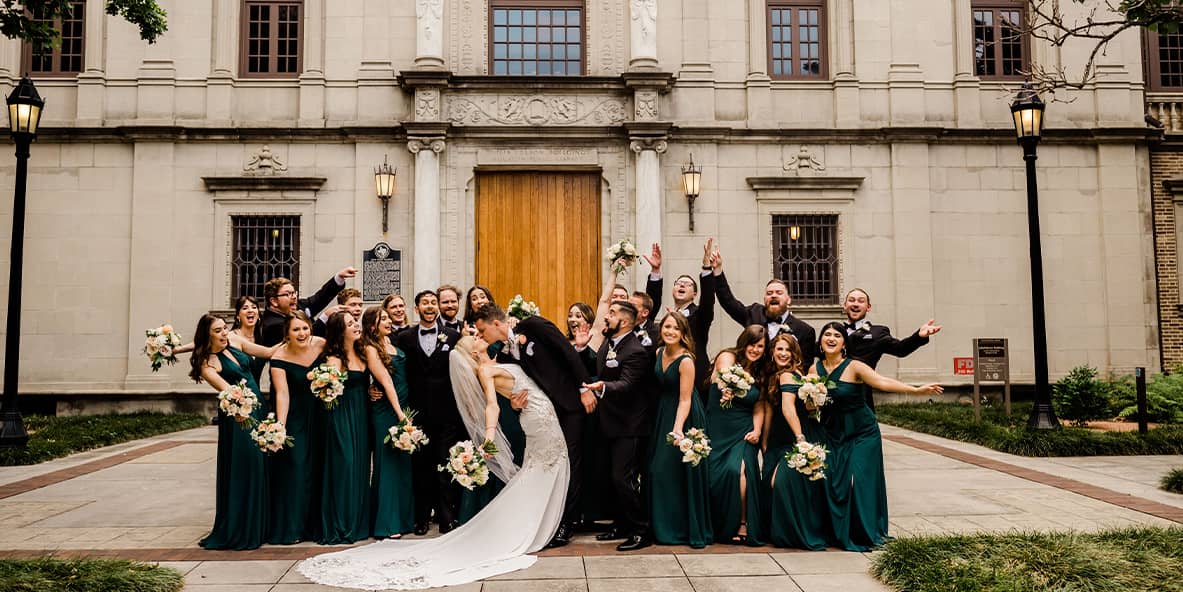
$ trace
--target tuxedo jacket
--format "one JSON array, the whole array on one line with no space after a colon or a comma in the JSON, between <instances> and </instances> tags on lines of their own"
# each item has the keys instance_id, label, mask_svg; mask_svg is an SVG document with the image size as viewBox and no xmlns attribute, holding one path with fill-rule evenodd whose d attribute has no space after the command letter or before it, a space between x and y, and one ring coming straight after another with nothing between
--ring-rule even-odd
<instances>
[{"instance_id":1,"label":"tuxedo jacket","mask_svg":"<svg viewBox=\"0 0 1183 592\"><path fill-rule=\"evenodd\" d=\"M755 303L745 306L734 297L724 274L720 273L716 279L715 288L719 302L731 318L744 327L755 324L766 327L770 319L766 316L763 304ZM785 322L789 326L789 330L796 339L802 352L803 360L802 368L810 368L816 356L817 350L816 332L811 325L787 312Z\"/></svg>"},{"instance_id":2,"label":"tuxedo jacket","mask_svg":"<svg viewBox=\"0 0 1183 592\"><path fill-rule=\"evenodd\" d=\"M314 319L323 310L330 304L343 287L336 282L335 275L327 281L319 290L310 297L298 299L295 309L303 311ZM261 338L260 345L268 348L284 341L284 326L288 317L270 308L265 308L260 319L261 329ZM323 330L318 335L314 329L314 335L323 336Z\"/></svg>"},{"instance_id":3,"label":"tuxedo jacket","mask_svg":"<svg viewBox=\"0 0 1183 592\"><path fill-rule=\"evenodd\" d=\"M463 425L456 404L450 377L449 356L461 336L457 332L437 326L437 344L431 355L426 355L419 342L419 324L399 332L395 340L395 345L405 353L410 407L425 414L425 423L429 425Z\"/></svg>"},{"instance_id":4,"label":"tuxedo jacket","mask_svg":"<svg viewBox=\"0 0 1183 592\"><path fill-rule=\"evenodd\" d=\"M496 361L500 363L515 363L542 388L560 413L585 413L580 397L582 384L589 380L584 363L572 345L553 323L540 316L531 316L520 321L513 329L515 337L524 336L526 344L518 344L519 359L514 358L510 347L503 347L497 352Z\"/></svg>"},{"instance_id":5,"label":"tuxedo jacket","mask_svg":"<svg viewBox=\"0 0 1183 592\"><path fill-rule=\"evenodd\" d=\"M707 347L711 325L713 323L716 298L716 278L712 272L699 277L699 304L692 303L688 305L689 315L687 319L690 326L695 348L696 385L700 385L709 377L710 367L710 358L707 353ZM661 309L661 296L663 288L663 279L651 279L647 281L646 292L654 302L654 313L658 318L656 322L658 329L665 313L657 314ZM655 344L660 346L660 337Z\"/></svg>"},{"instance_id":6,"label":"tuxedo jacket","mask_svg":"<svg viewBox=\"0 0 1183 592\"><path fill-rule=\"evenodd\" d=\"M602 435L612 438L646 436L651 430L650 406L655 393L649 377L654 374L654 359L641 344L634 333L630 332L623 337L618 345L611 349L611 339L606 338L597 353L598 380L604 381L604 389L597 408ZM614 350L615 355L609 360L609 349Z\"/></svg>"},{"instance_id":7,"label":"tuxedo jacket","mask_svg":"<svg viewBox=\"0 0 1183 592\"><path fill-rule=\"evenodd\" d=\"M862 328L847 333L846 344L848 357L864 362L874 370L884 353L897 357L906 357L929 342L929 338L919 336L919 330L903 340L892 337L889 327L871 324L869 330Z\"/></svg>"}]
</instances>

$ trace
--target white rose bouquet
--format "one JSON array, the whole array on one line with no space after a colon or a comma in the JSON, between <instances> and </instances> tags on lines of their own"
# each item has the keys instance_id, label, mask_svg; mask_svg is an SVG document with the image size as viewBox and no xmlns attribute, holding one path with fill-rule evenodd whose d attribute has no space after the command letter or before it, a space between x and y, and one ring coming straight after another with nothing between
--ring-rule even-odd
<instances>
[{"instance_id":1,"label":"white rose bouquet","mask_svg":"<svg viewBox=\"0 0 1183 592\"><path fill-rule=\"evenodd\" d=\"M449 455L447 463L438 467L439 472L448 472L457 483L468 490L473 490L477 487L484 485L488 480L489 470L485 457L486 454L496 454L498 448L490 441L486 441L479 448L470 440L464 440L449 448Z\"/></svg>"},{"instance_id":2,"label":"white rose bouquet","mask_svg":"<svg viewBox=\"0 0 1183 592\"><path fill-rule=\"evenodd\" d=\"M673 431L666 436L667 443L676 447L683 455L682 462L698 467L702 460L709 456L711 452L710 442L704 430L697 428L688 429L680 440Z\"/></svg>"},{"instance_id":3,"label":"white rose bouquet","mask_svg":"<svg viewBox=\"0 0 1183 592\"><path fill-rule=\"evenodd\" d=\"M638 256L637 250L634 244L627 239L622 239L608 248L606 257L609 262L613 264L613 271L617 273L623 273L627 267L635 262ZM623 259L619 264L617 261Z\"/></svg>"},{"instance_id":4,"label":"white rose bouquet","mask_svg":"<svg viewBox=\"0 0 1183 592\"><path fill-rule=\"evenodd\" d=\"M796 395L801 398L805 405L806 409L811 411L814 419L820 420L822 406L829 402L828 393L830 389L836 388L836 385L825 376L808 376L803 378L803 381Z\"/></svg>"},{"instance_id":5,"label":"white rose bouquet","mask_svg":"<svg viewBox=\"0 0 1183 592\"><path fill-rule=\"evenodd\" d=\"M820 444L813 444L803 441L798 443L784 456L788 465L803 474L808 476L810 481L814 481L825 478L826 459L829 452L825 446Z\"/></svg>"},{"instance_id":6,"label":"white rose bouquet","mask_svg":"<svg viewBox=\"0 0 1183 592\"><path fill-rule=\"evenodd\" d=\"M236 384L230 386L218 393L219 409L242 426L248 427L253 426L256 422L252 416L253 411L260 403L257 395L248 388L245 379Z\"/></svg>"},{"instance_id":7,"label":"white rose bouquet","mask_svg":"<svg viewBox=\"0 0 1183 592\"><path fill-rule=\"evenodd\" d=\"M726 409L731 408L733 399L737 394L746 394L756 380L740 365L733 365L722 369L715 374L720 385L721 391L720 407Z\"/></svg>"},{"instance_id":8,"label":"white rose bouquet","mask_svg":"<svg viewBox=\"0 0 1183 592\"><path fill-rule=\"evenodd\" d=\"M430 442L424 431L413 423L416 412L408 407L405 411L405 418L396 425L389 428L388 434L384 439L384 443L389 443L393 448L410 453L414 453L421 447Z\"/></svg>"},{"instance_id":9,"label":"white rose bouquet","mask_svg":"<svg viewBox=\"0 0 1183 592\"><path fill-rule=\"evenodd\" d=\"M516 294L509 302L508 307L506 311L508 315L519 320L523 320L531 316L535 316L540 314L540 310L534 301L525 301L521 294Z\"/></svg>"},{"instance_id":10,"label":"white rose bouquet","mask_svg":"<svg viewBox=\"0 0 1183 592\"><path fill-rule=\"evenodd\" d=\"M254 427L250 434L252 439L263 453L273 453L294 445L294 438L287 435L285 426L277 420L274 413L269 413L266 419Z\"/></svg>"},{"instance_id":11,"label":"white rose bouquet","mask_svg":"<svg viewBox=\"0 0 1183 592\"><path fill-rule=\"evenodd\" d=\"M347 372L324 362L308 373L307 377L311 382L311 389L314 395L323 402L326 409L334 409L339 403L338 399L344 390L345 382L348 376Z\"/></svg>"},{"instance_id":12,"label":"white rose bouquet","mask_svg":"<svg viewBox=\"0 0 1183 592\"><path fill-rule=\"evenodd\" d=\"M156 372L166 363L171 365L176 363L177 358L174 350L182 344L182 339L168 323L158 328L145 330L146 339L143 351L150 361L152 371Z\"/></svg>"}]
</instances>

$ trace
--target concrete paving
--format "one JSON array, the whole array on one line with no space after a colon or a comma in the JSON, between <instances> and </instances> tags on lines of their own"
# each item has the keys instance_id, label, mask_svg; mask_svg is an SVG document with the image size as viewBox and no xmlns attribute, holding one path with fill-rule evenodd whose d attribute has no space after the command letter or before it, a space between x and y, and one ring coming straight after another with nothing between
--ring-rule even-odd
<instances>
[{"instance_id":1,"label":"concrete paving","mask_svg":"<svg viewBox=\"0 0 1183 592\"><path fill-rule=\"evenodd\" d=\"M0 557L50 552L124 557L161 562L185 573L187 592L332 590L309 582L292 569L297 560L323 551L312 543L246 552L206 552L195 546L212 522L216 440L215 429L208 427L142 440L28 467L0 467L0 489L8 487L8 494L0 494ZM1025 530L1090 530L1138 524L1167 526L1178 523L1110 502L940 454L941 449L963 453L1100 486L1116 493L1183 509L1183 496L1162 492L1154 487L1162 473L1183 463L1182 457L1105 457L1034 459L1011 456L976 446L883 426L892 535L1020 531ZM813 553L764 547L757 550L717 544L702 552L680 547L654 547L641 554L624 555L584 534L569 548L545 552L534 567L456 589L484 592L550 590L716 591L770 589L805 592L887 590L867 574L870 554L832 551ZM86 473L63 478L63 470ZM933 444L922 451L916 441ZM910 445L889 439L916 440Z\"/></svg>"}]
</instances>

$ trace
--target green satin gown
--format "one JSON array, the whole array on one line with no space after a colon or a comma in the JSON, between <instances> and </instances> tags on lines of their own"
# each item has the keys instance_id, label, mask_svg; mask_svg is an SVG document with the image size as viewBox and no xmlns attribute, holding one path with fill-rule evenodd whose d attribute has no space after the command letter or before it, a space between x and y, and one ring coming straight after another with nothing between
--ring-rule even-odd
<instances>
[{"instance_id":1,"label":"green satin gown","mask_svg":"<svg viewBox=\"0 0 1183 592\"><path fill-rule=\"evenodd\" d=\"M411 454L394 448L391 444L382 442L389 434L389 429L399 423L398 417L386 396L371 403L370 419L374 453L369 502L372 512L373 536L379 538L412 532L414 525L414 504L412 482ZM409 390L406 378L406 356L400 349L390 358L389 371L401 407L406 411L408 402ZM422 449L415 454L427 453Z\"/></svg>"},{"instance_id":2,"label":"green satin gown","mask_svg":"<svg viewBox=\"0 0 1183 592\"><path fill-rule=\"evenodd\" d=\"M204 549L235 550L256 549L265 541L268 521L268 464L264 454L250 438L249 431L219 410L214 523L210 533L198 543ZM221 367L219 374L231 386L245 380L247 387L255 393L262 403L262 394L250 370L251 357L236 349L228 348L217 354ZM259 404L251 416L260 421L266 417L266 405Z\"/></svg>"},{"instance_id":3,"label":"green satin gown","mask_svg":"<svg viewBox=\"0 0 1183 592\"><path fill-rule=\"evenodd\" d=\"M324 412L324 456L320 500L319 527L319 544L345 544L368 538L371 534L369 503L369 479L371 462L368 414L369 400L368 394L369 372L349 370L344 391L336 408Z\"/></svg>"},{"instance_id":4,"label":"green satin gown","mask_svg":"<svg viewBox=\"0 0 1183 592\"><path fill-rule=\"evenodd\" d=\"M649 468L649 503L651 529L655 540L658 544L688 545L694 548L702 548L714 541L709 501L710 493L709 457L696 467L682 461L682 455L677 448L666 442L666 435L671 432L676 418L680 390L679 363L687 354L680 356L663 369L661 355L659 351L655 368L660 391L656 407L656 423L652 438ZM696 392L692 392L690 412L683 427L683 432L695 427L705 428L707 423L702 401ZM707 435L713 445L712 433Z\"/></svg>"},{"instance_id":5,"label":"green satin gown","mask_svg":"<svg viewBox=\"0 0 1183 592\"><path fill-rule=\"evenodd\" d=\"M507 398L498 395L499 415L498 424L509 442L514 463L520 467L523 461L526 437L521 425L517 410L513 409ZM462 524L469 520L483 509L506 486L503 482L491 473L488 482L483 486L478 487L473 490L462 489L461 496L458 521Z\"/></svg>"},{"instance_id":6,"label":"green satin gown","mask_svg":"<svg viewBox=\"0 0 1183 592\"><path fill-rule=\"evenodd\" d=\"M293 446L271 454L271 491L269 531L267 542L271 544L292 544L312 538L313 499L320 475L314 452L323 444L314 425L315 406L321 404L312 394L307 374L312 368L287 361L272 360L272 367L285 373L289 397L287 420L285 425L288 435L294 438Z\"/></svg>"},{"instance_id":7,"label":"green satin gown","mask_svg":"<svg viewBox=\"0 0 1183 592\"><path fill-rule=\"evenodd\" d=\"M711 382L706 409L707 424L706 429L713 450L709 458L711 519L716 542L730 542L739 531L743 518L743 510L746 505L747 527L746 544L756 546L765 543L765 534L758 519L760 515L761 481L758 446L744 441L744 436L753 430L753 415L755 406L759 399L759 386L753 385L747 392L733 397L730 408L720 407L722 392L718 385ZM746 479L746 501L740 498L740 474Z\"/></svg>"},{"instance_id":8,"label":"green satin gown","mask_svg":"<svg viewBox=\"0 0 1183 592\"><path fill-rule=\"evenodd\" d=\"M822 424L826 431L829 453L826 483L831 524L837 545L849 551L865 551L883 544L886 540L888 529L888 511L881 436L875 415L866 404L862 384L834 380L837 388L829 390L830 402L823 407ZM847 358L832 373L832 377L840 377L850 362ZM818 375L826 375L822 362L817 361Z\"/></svg>"},{"instance_id":9,"label":"green satin gown","mask_svg":"<svg viewBox=\"0 0 1183 592\"><path fill-rule=\"evenodd\" d=\"M768 448L765 454L764 488L766 497L768 542L778 547L825 551L830 538L829 511L825 480L810 481L808 477L787 464L786 455L795 447L796 439L778 403L776 410L769 410L772 414L768 436ZM794 396L796 413L804 436L809 443L823 445L826 441L825 430L806 408L802 400L795 396L800 384L780 385L781 397Z\"/></svg>"}]
</instances>

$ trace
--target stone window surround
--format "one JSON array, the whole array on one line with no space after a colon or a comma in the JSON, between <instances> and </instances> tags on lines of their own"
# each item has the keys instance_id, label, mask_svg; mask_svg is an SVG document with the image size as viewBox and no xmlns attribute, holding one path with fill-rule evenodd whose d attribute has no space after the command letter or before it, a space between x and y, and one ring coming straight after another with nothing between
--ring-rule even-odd
<instances>
[{"instance_id":1,"label":"stone window surround","mask_svg":"<svg viewBox=\"0 0 1183 592\"><path fill-rule=\"evenodd\" d=\"M580 13L580 21L579 25L580 35L579 45L580 49L579 62L582 70L577 74L567 74L563 76L585 76L589 70L588 29L588 5L584 0L487 0L486 35L487 42L485 46L487 71L491 76L495 70L494 65L494 22L493 18L495 9L516 8L528 10L561 9L577 9ZM519 75L534 77L548 75ZM537 59L538 62L554 60L547 60ZM515 76L506 74L496 76ZM543 45L540 41L536 45Z\"/></svg>"},{"instance_id":2,"label":"stone window surround","mask_svg":"<svg viewBox=\"0 0 1183 592\"><path fill-rule=\"evenodd\" d=\"M1024 75L1006 75L1001 73L1002 60L1001 53L1002 48L1001 39L998 35L1001 29L999 18L999 13L1004 10L1020 10L1020 19L1026 19L1026 3L1022 0L973 0L971 4L970 17L970 35L971 53L976 53L976 39L972 32L974 25L972 13L976 11L991 11L994 19L995 38L993 42L996 52L993 60L999 69L997 74L989 75L976 75L976 55L975 60L974 74L984 81L995 81L1010 82L1024 79ZM1031 62L1031 39L1029 35L1023 35L1020 40L1021 54L1021 70L1029 70Z\"/></svg>"},{"instance_id":3,"label":"stone window surround","mask_svg":"<svg viewBox=\"0 0 1183 592\"><path fill-rule=\"evenodd\" d=\"M1169 92L1183 92L1183 85L1177 86L1164 86L1161 82L1161 63L1157 55L1159 48L1158 41L1161 34L1143 30L1142 35L1143 61L1145 78L1148 91ZM1177 32L1176 36L1181 35Z\"/></svg>"},{"instance_id":4,"label":"stone window surround","mask_svg":"<svg viewBox=\"0 0 1183 592\"><path fill-rule=\"evenodd\" d=\"M81 48L79 56L79 69L66 71L60 69L61 45L55 47L50 50L53 67L48 71L32 72L32 46L28 43L21 43L21 71L29 73L32 78L74 78L84 70L86 62L88 37L86 33L88 23L87 10L87 2L83 0L76 0L73 4L81 25L81 37L80 35ZM54 28L61 32L61 18L55 18L54 23ZM92 0L93 4L98 0Z\"/></svg>"},{"instance_id":5,"label":"stone window surround","mask_svg":"<svg viewBox=\"0 0 1183 592\"><path fill-rule=\"evenodd\" d=\"M238 78L263 79L289 79L294 80L299 77L303 69L304 56L307 46L304 33L306 16L303 0L241 0L238 21ZM279 38L277 28L277 9L283 5L293 5L298 7L298 21L296 67L293 72L250 72L248 65L249 5L270 5L273 9L269 51L266 58L273 63L278 53Z\"/></svg>"},{"instance_id":6,"label":"stone window surround","mask_svg":"<svg viewBox=\"0 0 1183 592\"><path fill-rule=\"evenodd\" d=\"M827 3L823 0L769 0L766 4L764 14L766 21L764 29L766 67L769 75L773 80L794 81L825 81L830 79L829 49L831 20ZM819 73L815 75L789 74L772 75L773 56L772 25L772 9L814 8L818 10L819 56ZM790 43L794 54L800 49L799 41L795 39ZM790 60L791 67L795 70L798 63L796 58ZM798 25L794 17L793 31L797 31Z\"/></svg>"}]
</instances>

